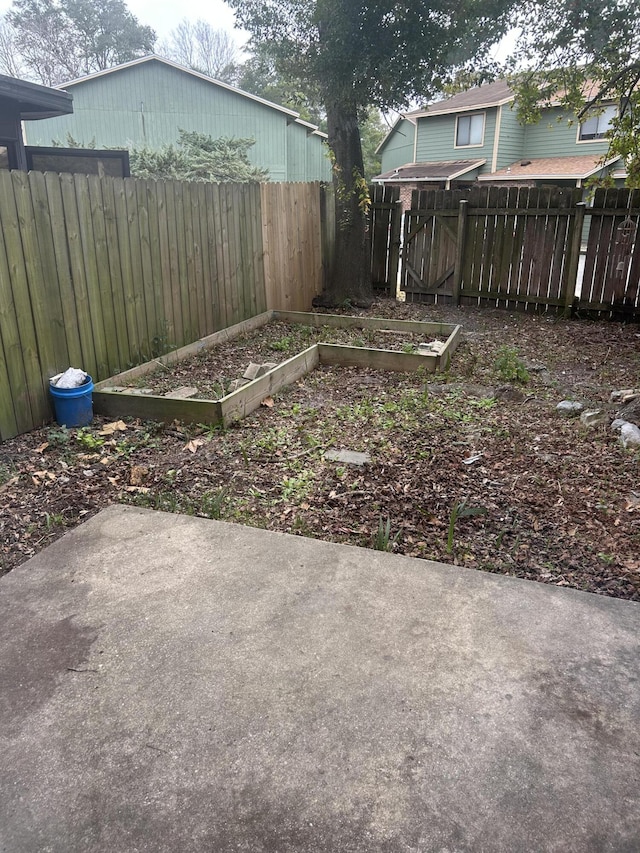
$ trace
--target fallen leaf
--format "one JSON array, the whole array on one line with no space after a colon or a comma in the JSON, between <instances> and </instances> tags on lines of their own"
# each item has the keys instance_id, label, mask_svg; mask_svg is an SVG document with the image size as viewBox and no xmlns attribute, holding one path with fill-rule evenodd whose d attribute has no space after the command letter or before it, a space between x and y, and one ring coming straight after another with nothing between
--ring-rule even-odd
<instances>
[{"instance_id":1,"label":"fallen leaf","mask_svg":"<svg viewBox=\"0 0 640 853\"><path fill-rule=\"evenodd\" d=\"M15 476L11 478L6 482L0 486L0 492L4 491L6 489L19 481L19 476Z\"/></svg>"},{"instance_id":2,"label":"fallen leaf","mask_svg":"<svg viewBox=\"0 0 640 853\"><path fill-rule=\"evenodd\" d=\"M123 431L127 430L127 425L121 420L119 420L105 425L102 430L97 433L100 435L111 435L118 431Z\"/></svg>"},{"instance_id":3,"label":"fallen leaf","mask_svg":"<svg viewBox=\"0 0 640 853\"><path fill-rule=\"evenodd\" d=\"M114 486L118 485L118 477L116 476L114 477L107 477L108 481L114 485Z\"/></svg>"},{"instance_id":4,"label":"fallen leaf","mask_svg":"<svg viewBox=\"0 0 640 853\"><path fill-rule=\"evenodd\" d=\"M149 473L149 469L147 467L138 465L133 465L130 470L130 484L134 486L140 486Z\"/></svg>"},{"instance_id":5,"label":"fallen leaf","mask_svg":"<svg viewBox=\"0 0 640 853\"><path fill-rule=\"evenodd\" d=\"M262 401L260 405L266 407L271 408L274 406L274 402L273 398L269 396L270 397L267 397Z\"/></svg>"},{"instance_id":6,"label":"fallen leaf","mask_svg":"<svg viewBox=\"0 0 640 853\"><path fill-rule=\"evenodd\" d=\"M148 493L151 489L148 487L130 485L125 487L125 491L130 492Z\"/></svg>"},{"instance_id":7,"label":"fallen leaf","mask_svg":"<svg viewBox=\"0 0 640 853\"><path fill-rule=\"evenodd\" d=\"M35 452L40 453L44 452L45 449L49 446L49 442L45 442L36 448Z\"/></svg>"},{"instance_id":8,"label":"fallen leaf","mask_svg":"<svg viewBox=\"0 0 640 853\"><path fill-rule=\"evenodd\" d=\"M197 439L193 439L186 444L183 449L187 450L194 454L197 452L197 448L205 444L204 440L200 438L195 438Z\"/></svg>"}]
</instances>

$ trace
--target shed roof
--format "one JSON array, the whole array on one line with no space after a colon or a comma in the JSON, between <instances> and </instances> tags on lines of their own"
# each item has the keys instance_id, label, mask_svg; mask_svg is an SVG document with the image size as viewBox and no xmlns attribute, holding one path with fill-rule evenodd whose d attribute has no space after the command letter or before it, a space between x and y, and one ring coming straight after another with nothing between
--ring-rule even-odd
<instances>
[{"instance_id":1,"label":"shed roof","mask_svg":"<svg viewBox=\"0 0 640 853\"><path fill-rule=\"evenodd\" d=\"M326 139L327 135L316 126L302 120L298 112L274 103L187 67L166 58L151 54L128 62L59 84L57 88L64 89L84 84L98 78L120 72L126 69L147 63L155 63L162 64L248 99L283 113L296 123L306 127L313 133Z\"/></svg>"},{"instance_id":2,"label":"shed roof","mask_svg":"<svg viewBox=\"0 0 640 853\"><path fill-rule=\"evenodd\" d=\"M501 181L505 180L516 181L520 179L584 179L619 160L619 156L603 162L602 157L597 155L578 155L574 156L532 159L522 158L506 167L491 173L480 175L477 180L484 182Z\"/></svg>"},{"instance_id":3,"label":"shed roof","mask_svg":"<svg viewBox=\"0 0 640 853\"><path fill-rule=\"evenodd\" d=\"M62 92L57 89L44 86L4 75L0 75L0 99L15 104L22 120L34 120L48 118L73 113L73 96L66 92Z\"/></svg>"},{"instance_id":4,"label":"shed roof","mask_svg":"<svg viewBox=\"0 0 640 853\"><path fill-rule=\"evenodd\" d=\"M484 159L477 159L473 160L457 160L434 162L428 162L408 164L374 177L374 181L380 183L418 182L437 182L455 179L483 165L487 161Z\"/></svg>"}]
</instances>

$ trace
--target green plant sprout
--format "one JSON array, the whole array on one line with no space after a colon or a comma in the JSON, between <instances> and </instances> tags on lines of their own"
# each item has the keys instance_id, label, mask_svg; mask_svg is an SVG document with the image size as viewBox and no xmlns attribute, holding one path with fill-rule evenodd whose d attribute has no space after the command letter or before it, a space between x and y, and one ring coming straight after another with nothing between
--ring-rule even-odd
<instances>
[{"instance_id":1,"label":"green plant sprout","mask_svg":"<svg viewBox=\"0 0 640 853\"><path fill-rule=\"evenodd\" d=\"M474 517L487 514L487 509L484 507L473 507L468 505L465 498L463 501L453 505L450 516L446 549L448 554L452 554L454 545L455 527L456 523L459 518Z\"/></svg>"}]
</instances>

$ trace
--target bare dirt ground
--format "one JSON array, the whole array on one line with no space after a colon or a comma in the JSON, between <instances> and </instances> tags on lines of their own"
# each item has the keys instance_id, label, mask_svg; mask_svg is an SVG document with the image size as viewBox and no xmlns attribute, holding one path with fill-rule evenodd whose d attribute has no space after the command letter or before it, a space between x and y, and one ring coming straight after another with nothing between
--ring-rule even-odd
<instances>
[{"instance_id":1,"label":"bare dirt ground","mask_svg":"<svg viewBox=\"0 0 640 853\"><path fill-rule=\"evenodd\" d=\"M9 571L104 506L119 501L175 512L182 512L467 566L640 601L640 450L624 450L610 424L616 410L609 402L611 391L640 386L640 326L563 320L500 311L438 308L378 300L367 315L462 323L465 335L447 375L387 374L369 370L321 368L282 392L269 404L227 432L195 425L161 425L131 421L110 427L102 418L83 430L64 430L53 424L0 445L0 571ZM577 419L561 419L554 406L565 397L608 410L608 420L589 428ZM324 460L325 450L342 448L370 453L371 461L362 468ZM271 338L264 351L275 362L295 353L271 348ZM507 383L517 391L495 399L492 392ZM276 341L291 336L285 329ZM246 351L237 362L249 362Z\"/></svg>"},{"instance_id":2,"label":"bare dirt ground","mask_svg":"<svg viewBox=\"0 0 640 853\"><path fill-rule=\"evenodd\" d=\"M319 341L330 343L408 352L416 351L418 344L432 339L416 333L392 333L387 331L351 329L338 329L327 326L317 327L273 321L258 329L229 342L220 344L168 368L159 363L153 372L131 382L129 386L150 389L154 394L162 395L181 386L198 387L198 398L216 400L230 392L230 384L241 377L250 363L261 364L265 363L278 364L290 358Z\"/></svg>"}]
</instances>

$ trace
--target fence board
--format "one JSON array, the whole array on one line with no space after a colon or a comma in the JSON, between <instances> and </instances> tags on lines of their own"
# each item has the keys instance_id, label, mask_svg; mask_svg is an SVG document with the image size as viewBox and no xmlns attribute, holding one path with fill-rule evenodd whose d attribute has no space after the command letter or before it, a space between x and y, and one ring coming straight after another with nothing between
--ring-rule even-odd
<instances>
[{"instance_id":1,"label":"fence board","mask_svg":"<svg viewBox=\"0 0 640 853\"><path fill-rule=\"evenodd\" d=\"M104 347L106 363L110 374L117 373L123 363L119 357L117 318L112 290L112 272L110 268L110 254L107 241L106 219L102 194L102 185L99 177L95 175L88 175L87 183L93 228L93 241L91 263L95 262L97 291L90 292L90 300L94 304L104 331Z\"/></svg>"},{"instance_id":2,"label":"fence board","mask_svg":"<svg viewBox=\"0 0 640 853\"><path fill-rule=\"evenodd\" d=\"M0 228L0 389L7 389L0 394L0 435L14 435L19 432L28 430L32 424L31 412L15 305L11 288L9 266L2 228ZM0 189L4 188L0 178Z\"/></svg>"},{"instance_id":3,"label":"fence board","mask_svg":"<svg viewBox=\"0 0 640 853\"><path fill-rule=\"evenodd\" d=\"M120 255L118 249L118 233L116 221L115 194L114 182L99 181L97 185L101 188L104 214L105 238L105 245L107 260L108 281L106 286L110 288L113 307L113 314L117 345L117 352L113 353L121 370L125 368L129 360L128 331L124 289Z\"/></svg>"},{"instance_id":4,"label":"fence board","mask_svg":"<svg viewBox=\"0 0 640 853\"><path fill-rule=\"evenodd\" d=\"M26 383L25 389L28 396L31 417L33 424L41 424L51 416L43 374L40 364L37 337L32 310L29 287L27 260L24 256L21 231L29 227L27 222L20 223L19 209L16 202L14 174L0 173L0 187L4 201L0 215L0 225L4 234L7 263L20 340Z\"/></svg>"}]
</instances>

